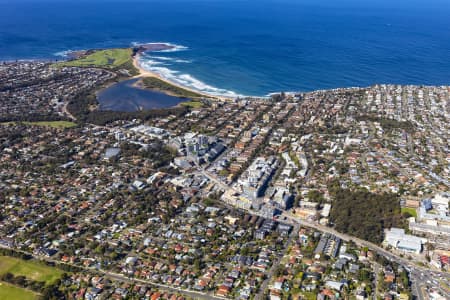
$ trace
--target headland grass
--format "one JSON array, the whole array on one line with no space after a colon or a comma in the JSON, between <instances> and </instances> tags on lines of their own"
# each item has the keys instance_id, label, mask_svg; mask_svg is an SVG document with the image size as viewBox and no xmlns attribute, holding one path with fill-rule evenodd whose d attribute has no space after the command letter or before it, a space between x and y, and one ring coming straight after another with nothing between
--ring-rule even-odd
<instances>
[{"instance_id":1,"label":"headland grass","mask_svg":"<svg viewBox=\"0 0 450 300\"><path fill-rule=\"evenodd\" d=\"M94 67L115 68L120 66L131 60L132 50L126 48L124 49L116 49L98 50L91 54L87 55L75 60L59 63L58 65L62 66L85 67Z\"/></svg>"},{"instance_id":2,"label":"headland grass","mask_svg":"<svg viewBox=\"0 0 450 300\"><path fill-rule=\"evenodd\" d=\"M133 59L132 61L133 50L130 48L116 48L114 49L96 50L91 53L74 60L57 63L56 62L55 66L60 67L94 67L107 69L112 70L126 69L132 75L136 75L140 72L133 66Z\"/></svg>"}]
</instances>

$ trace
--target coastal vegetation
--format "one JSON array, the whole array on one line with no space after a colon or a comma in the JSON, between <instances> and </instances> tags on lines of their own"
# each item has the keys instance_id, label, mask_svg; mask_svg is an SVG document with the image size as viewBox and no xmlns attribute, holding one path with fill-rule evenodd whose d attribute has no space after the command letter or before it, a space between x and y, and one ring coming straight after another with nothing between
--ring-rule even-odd
<instances>
[{"instance_id":1,"label":"coastal vegetation","mask_svg":"<svg viewBox=\"0 0 450 300\"><path fill-rule=\"evenodd\" d=\"M97 106L97 99L94 91L90 91L79 95L69 102L67 108L70 113L76 117L79 122L84 122L99 125L103 125L119 120L125 120L140 119L145 121L153 118L162 117L166 117L170 115L174 115L180 117L188 112L189 108L185 106L180 106L164 109L159 109L145 110L133 112L100 111L92 108Z\"/></svg>"},{"instance_id":2,"label":"coastal vegetation","mask_svg":"<svg viewBox=\"0 0 450 300\"><path fill-rule=\"evenodd\" d=\"M100 50L88 55L75 60L61 63L60 65L64 66L85 67L106 67L111 68L118 67L122 65L128 61L131 57L132 52L131 49L110 49L106 50Z\"/></svg>"},{"instance_id":3,"label":"coastal vegetation","mask_svg":"<svg viewBox=\"0 0 450 300\"><path fill-rule=\"evenodd\" d=\"M152 167L158 168L169 165L172 160L176 157L177 152L173 149L168 146L164 145L161 141L156 141L148 148L143 150L141 146L136 144L124 143L120 146L123 156L127 157L136 156L149 159L152 163Z\"/></svg>"},{"instance_id":4,"label":"coastal vegetation","mask_svg":"<svg viewBox=\"0 0 450 300\"><path fill-rule=\"evenodd\" d=\"M200 101L188 101L180 103L180 105L192 108L199 108L203 107L203 103Z\"/></svg>"},{"instance_id":5,"label":"coastal vegetation","mask_svg":"<svg viewBox=\"0 0 450 300\"><path fill-rule=\"evenodd\" d=\"M330 213L330 219L334 224L337 231L352 235L365 240L378 244L382 242L384 238L384 229L394 227L403 227L403 219L401 214L400 203L397 195L390 193L376 194L363 189L353 190L341 188L337 182L328 187L332 195L335 200Z\"/></svg>"},{"instance_id":6,"label":"coastal vegetation","mask_svg":"<svg viewBox=\"0 0 450 300\"><path fill-rule=\"evenodd\" d=\"M145 121L155 118L167 117L173 115L177 117L181 117L188 112L188 107L172 107L174 108L145 110L134 112L125 112L103 111L94 111L84 116L85 122L94 124L99 125L103 125L119 120L128 120L139 119Z\"/></svg>"},{"instance_id":7,"label":"coastal vegetation","mask_svg":"<svg viewBox=\"0 0 450 300\"><path fill-rule=\"evenodd\" d=\"M171 115L180 116L184 115L189 109L202 107L203 103L197 100L189 101L175 107L163 109L155 109L132 112L126 112L104 111L97 110L98 106L96 91L111 84L117 83L117 78L106 82L100 87L93 88L78 95L69 101L67 108L70 113L77 118L78 121L100 125L104 125L117 120L129 120L136 119L147 120L157 117L163 117ZM132 62L132 49L113 49L109 50L100 50L76 60L58 64L62 66L99 67L113 70L117 70L125 66L130 65L133 69L132 75L138 73ZM183 98L201 98L201 94L173 85L158 78L152 77L146 77L139 82L142 88L154 90L162 92L172 96Z\"/></svg>"},{"instance_id":8,"label":"coastal vegetation","mask_svg":"<svg viewBox=\"0 0 450 300\"><path fill-rule=\"evenodd\" d=\"M362 115L358 117L357 118L358 121L365 121L378 122L385 131L391 131L395 129L399 129L407 131L405 132L413 133L415 130L414 124L410 121L400 121L392 119L370 115Z\"/></svg>"},{"instance_id":9,"label":"coastal vegetation","mask_svg":"<svg viewBox=\"0 0 450 300\"><path fill-rule=\"evenodd\" d=\"M36 123L49 123L63 121L68 122L72 122L69 118L60 116L50 112L46 114L37 114L32 113L27 115L8 115L0 116L0 125L4 125L21 123L25 124L27 122L31 124Z\"/></svg>"},{"instance_id":10,"label":"coastal vegetation","mask_svg":"<svg viewBox=\"0 0 450 300\"><path fill-rule=\"evenodd\" d=\"M94 67L103 68L111 70L115 70L126 69L132 75L136 75L140 72L133 66L132 59L133 50L129 48L121 48L119 49L114 49L98 50L84 56L78 59L59 63L55 65L62 67Z\"/></svg>"},{"instance_id":11,"label":"coastal vegetation","mask_svg":"<svg viewBox=\"0 0 450 300\"><path fill-rule=\"evenodd\" d=\"M146 77L142 79L143 86L146 87L144 88L160 91L174 96L185 98L198 98L203 97L201 94L173 85L167 82L155 77Z\"/></svg>"},{"instance_id":12,"label":"coastal vegetation","mask_svg":"<svg viewBox=\"0 0 450 300\"><path fill-rule=\"evenodd\" d=\"M76 123L69 121L39 121L33 122L26 121L22 122L6 122L0 123L0 125L15 125L20 123L24 125L35 126L41 126L55 128L61 128L59 129L66 128L70 128L75 127L78 125Z\"/></svg>"}]
</instances>

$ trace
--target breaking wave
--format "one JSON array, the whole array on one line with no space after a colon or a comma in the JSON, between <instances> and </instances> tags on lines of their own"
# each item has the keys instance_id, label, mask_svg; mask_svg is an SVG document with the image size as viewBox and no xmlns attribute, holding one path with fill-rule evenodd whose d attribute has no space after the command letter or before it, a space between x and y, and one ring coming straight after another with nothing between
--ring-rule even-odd
<instances>
[{"instance_id":1,"label":"breaking wave","mask_svg":"<svg viewBox=\"0 0 450 300\"><path fill-rule=\"evenodd\" d=\"M192 61L178 58L175 57L159 56L152 55L152 53L159 52L174 52L186 50L189 48L179 45L175 45L177 46L169 50L155 51L149 51L139 57L139 64L142 68L154 73L171 82L203 93L216 96L235 97L243 96L232 91L215 87L204 82L203 82L191 75L174 69L174 64L181 63L185 64L188 63L192 63ZM175 44L163 43L169 45L173 45Z\"/></svg>"},{"instance_id":2,"label":"breaking wave","mask_svg":"<svg viewBox=\"0 0 450 300\"><path fill-rule=\"evenodd\" d=\"M53 56L62 57L66 58L70 55L69 54L74 52L74 50L70 50L71 49L67 50L61 51L54 53L53 52Z\"/></svg>"},{"instance_id":3,"label":"breaking wave","mask_svg":"<svg viewBox=\"0 0 450 300\"><path fill-rule=\"evenodd\" d=\"M148 43L136 42L132 42L131 44L133 47L145 45L150 45L148 46L155 45L164 45L168 47L170 49L158 50L154 50L150 52L175 52L188 50L189 48L185 46L171 43L167 42L154 42Z\"/></svg>"},{"instance_id":4,"label":"breaking wave","mask_svg":"<svg viewBox=\"0 0 450 300\"><path fill-rule=\"evenodd\" d=\"M215 87L199 80L193 76L189 74L176 70L176 64L189 64L193 62L190 60L184 59L177 57L164 56L162 53L177 52L189 50L189 48L185 46L166 42L154 42L150 43L132 42L130 46L134 47L142 45L164 45L171 49L157 50L148 50L139 57L139 63L142 68L157 74L163 78L176 84L207 94L215 96L236 97L244 96L232 91ZM76 51L70 49L68 50L60 51L53 54L54 56L66 58ZM158 53L161 53L160 55L153 55Z\"/></svg>"}]
</instances>

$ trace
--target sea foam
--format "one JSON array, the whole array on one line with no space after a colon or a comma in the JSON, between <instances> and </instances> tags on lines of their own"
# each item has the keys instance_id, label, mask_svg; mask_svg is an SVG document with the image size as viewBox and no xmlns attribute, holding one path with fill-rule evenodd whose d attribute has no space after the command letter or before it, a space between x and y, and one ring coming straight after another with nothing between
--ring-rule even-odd
<instances>
[{"instance_id":1,"label":"sea foam","mask_svg":"<svg viewBox=\"0 0 450 300\"><path fill-rule=\"evenodd\" d=\"M223 89L206 84L208 83L203 82L191 75L173 69L168 67L173 67L173 64L189 64L193 61L179 58L156 55L151 55L151 53L162 53L186 51L190 48L185 46L166 42L154 42L148 43L136 42L132 42L130 46L135 47L142 45L165 45L172 48L169 49L149 51L145 52L139 59L139 64L142 68L155 73L167 80L179 85L204 93L216 96L237 97L243 96L236 93L230 90ZM67 58L74 50L68 49L70 50L61 51L54 53L54 56Z\"/></svg>"},{"instance_id":2,"label":"sea foam","mask_svg":"<svg viewBox=\"0 0 450 300\"><path fill-rule=\"evenodd\" d=\"M172 48L171 49L159 50L153 52L173 52L184 51L190 49L186 46L181 45L165 42L159 44L163 44L168 46ZM153 44L158 44L158 43L150 43Z\"/></svg>"},{"instance_id":3,"label":"sea foam","mask_svg":"<svg viewBox=\"0 0 450 300\"><path fill-rule=\"evenodd\" d=\"M158 52L168 52L166 51L152 51L142 55L139 59L139 65L143 68L156 74L169 81L182 86L204 93L216 96L237 97L242 96L232 91L215 87L201 81L190 74L184 73L169 67L173 67L172 63L190 63L192 61L162 56L154 56L149 53ZM181 51L174 48L169 52ZM178 49L183 49L181 45Z\"/></svg>"},{"instance_id":4,"label":"sea foam","mask_svg":"<svg viewBox=\"0 0 450 300\"><path fill-rule=\"evenodd\" d=\"M188 50L189 48L185 46L171 43L167 42L152 42L148 43L136 42L132 42L131 45L132 47L136 47L146 45L164 45L170 48L171 49L159 50L154 50L150 52L175 52Z\"/></svg>"},{"instance_id":5,"label":"sea foam","mask_svg":"<svg viewBox=\"0 0 450 300\"><path fill-rule=\"evenodd\" d=\"M151 57L153 59L163 61L179 63L192 63L192 61L190 60L179 59L170 57L160 56L148 56Z\"/></svg>"},{"instance_id":6,"label":"sea foam","mask_svg":"<svg viewBox=\"0 0 450 300\"><path fill-rule=\"evenodd\" d=\"M68 57L69 54L73 52L73 50L63 50L65 51L60 51L52 54L54 55L52 56L63 57L65 58Z\"/></svg>"}]
</instances>

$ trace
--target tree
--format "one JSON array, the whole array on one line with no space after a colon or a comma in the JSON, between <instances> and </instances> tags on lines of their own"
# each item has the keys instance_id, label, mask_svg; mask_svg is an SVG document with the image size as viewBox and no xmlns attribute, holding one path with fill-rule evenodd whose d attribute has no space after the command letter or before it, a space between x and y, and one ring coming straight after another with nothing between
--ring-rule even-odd
<instances>
[{"instance_id":1,"label":"tree","mask_svg":"<svg viewBox=\"0 0 450 300\"><path fill-rule=\"evenodd\" d=\"M360 269L359 271L358 278L361 281L366 282L370 282L372 277L370 272L368 270L364 269Z\"/></svg>"},{"instance_id":2,"label":"tree","mask_svg":"<svg viewBox=\"0 0 450 300\"><path fill-rule=\"evenodd\" d=\"M249 254L249 248L245 246L246 247L241 248L240 253L241 255L246 256Z\"/></svg>"},{"instance_id":3,"label":"tree","mask_svg":"<svg viewBox=\"0 0 450 300\"><path fill-rule=\"evenodd\" d=\"M404 221L401 214L400 205L400 201L397 195L389 193L379 194L371 193L364 189L352 190L334 186L332 189L332 195L335 200L330 213L330 219L335 225L336 230L376 243L381 243L383 239L383 231L385 228L398 227L403 227Z\"/></svg>"},{"instance_id":4,"label":"tree","mask_svg":"<svg viewBox=\"0 0 450 300\"><path fill-rule=\"evenodd\" d=\"M14 275L8 272L9 273L6 273L0 277L2 281L11 282L12 282L13 278L14 280Z\"/></svg>"},{"instance_id":5,"label":"tree","mask_svg":"<svg viewBox=\"0 0 450 300\"><path fill-rule=\"evenodd\" d=\"M323 194L321 193L317 190L310 190L308 193L308 197L309 201L319 203L319 204L323 203L325 199L324 198Z\"/></svg>"},{"instance_id":6,"label":"tree","mask_svg":"<svg viewBox=\"0 0 450 300\"><path fill-rule=\"evenodd\" d=\"M274 276L277 277L279 277L283 275L284 271L284 270L283 266L279 265L279 267L278 265L274 272Z\"/></svg>"},{"instance_id":7,"label":"tree","mask_svg":"<svg viewBox=\"0 0 450 300\"><path fill-rule=\"evenodd\" d=\"M195 258L193 264L194 273L195 272L197 273L200 272L201 268L201 263L199 258Z\"/></svg>"}]
</instances>

